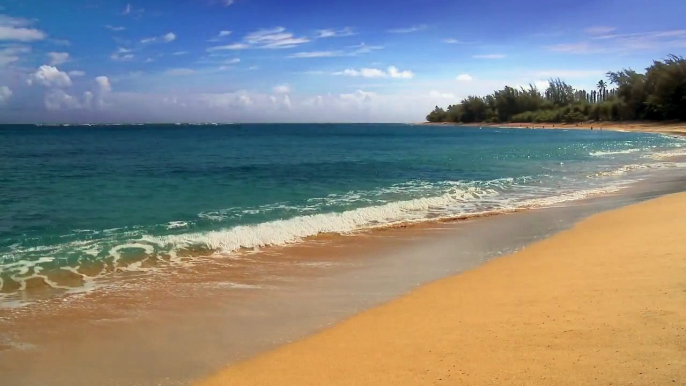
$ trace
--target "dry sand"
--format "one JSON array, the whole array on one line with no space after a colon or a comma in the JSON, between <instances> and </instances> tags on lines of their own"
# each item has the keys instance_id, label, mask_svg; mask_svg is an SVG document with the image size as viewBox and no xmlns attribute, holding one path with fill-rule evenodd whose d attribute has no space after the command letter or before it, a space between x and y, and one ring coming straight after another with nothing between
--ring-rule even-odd
<instances>
[{"instance_id":1,"label":"dry sand","mask_svg":"<svg viewBox=\"0 0 686 386\"><path fill-rule=\"evenodd\" d=\"M594 216L570 230L534 244L515 254L494 260L477 269L432 283L386 305L364 312L314 336L231 366L199 384L204 385L416 385L431 384L480 385L666 385L686 383L686 206L686 194L677 194Z\"/></svg>"}]
</instances>

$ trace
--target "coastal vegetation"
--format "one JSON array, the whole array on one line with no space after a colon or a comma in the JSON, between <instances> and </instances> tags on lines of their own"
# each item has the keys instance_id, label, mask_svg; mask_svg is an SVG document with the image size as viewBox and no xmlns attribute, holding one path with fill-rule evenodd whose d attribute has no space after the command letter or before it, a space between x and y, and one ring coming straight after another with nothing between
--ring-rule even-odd
<instances>
[{"instance_id":1,"label":"coastal vegetation","mask_svg":"<svg viewBox=\"0 0 686 386\"><path fill-rule=\"evenodd\" d=\"M561 79L550 79L548 87L542 91L533 85L517 88L507 86L483 97L477 96L469 96L457 104L449 105L446 110L438 106L425 118L430 122L449 122L462 123L485 122L563 122L570 123L588 121L652 120L656 121L677 120L686 121L686 59L679 56L671 55L664 60L656 61L642 73L627 69L606 74L608 82L600 79L594 91L576 89Z\"/></svg>"}]
</instances>

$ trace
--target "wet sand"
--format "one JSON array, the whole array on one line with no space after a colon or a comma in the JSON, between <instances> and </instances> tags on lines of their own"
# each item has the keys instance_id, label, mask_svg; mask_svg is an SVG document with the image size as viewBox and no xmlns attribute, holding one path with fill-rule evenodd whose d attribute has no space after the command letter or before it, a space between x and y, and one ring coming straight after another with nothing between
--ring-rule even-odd
<instances>
[{"instance_id":1,"label":"wet sand","mask_svg":"<svg viewBox=\"0 0 686 386\"><path fill-rule=\"evenodd\" d=\"M199 384L204 385L349 385L486 384L539 385L680 384L686 379L686 244L686 194L679 193L596 215L577 224L574 228L534 244L506 257L493 260L476 269L429 284L387 304L362 313L316 335L231 366Z\"/></svg>"},{"instance_id":2,"label":"wet sand","mask_svg":"<svg viewBox=\"0 0 686 386\"><path fill-rule=\"evenodd\" d=\"M429 125L461 126L482 127L515 128L540 129L572 129L589 130L592 128L595 130L605 130L635 132L657 133L677 135L686 135L686 123L681 122L675 123L652 122L642 121L632 121L622 122L612 121L604 122L561 123L427 123L423 123Z\"/></svg>"}]
</instances>

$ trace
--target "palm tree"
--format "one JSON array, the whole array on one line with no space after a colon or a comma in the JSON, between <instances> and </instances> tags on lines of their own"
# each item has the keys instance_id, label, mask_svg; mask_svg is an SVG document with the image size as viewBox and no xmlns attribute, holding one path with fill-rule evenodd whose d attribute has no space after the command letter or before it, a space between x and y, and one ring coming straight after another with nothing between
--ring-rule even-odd
<instances>
[{"instance_id":1,"label":"palm tree","mask_svg":"<svg viewBox=\"0 0 686 386\"><path fill-rule=\"evenodd\" d=\"M600 92L600 96L604 99L605 91L607 86L606 81L605 83L602 79L598 82L597 87Z\"/></svg>"}]
</instances>

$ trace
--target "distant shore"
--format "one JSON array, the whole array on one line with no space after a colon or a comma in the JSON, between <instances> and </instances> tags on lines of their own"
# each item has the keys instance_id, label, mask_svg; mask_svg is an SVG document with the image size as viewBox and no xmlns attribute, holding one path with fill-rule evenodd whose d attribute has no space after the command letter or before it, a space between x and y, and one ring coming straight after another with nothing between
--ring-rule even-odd
<instances>
[{"instance_id":1,"label":"distant shore","mask_svg":"<svg viewBox=\"0 0 686 386\"><path fill-rule=\"evenodd\" d=\"M423 125L448 126L492 127L507 128L551 129L575 129L590 130L591 128L595 130L605 130L635 132L641 132L658 133L680 135L686 135L686 122L673 123L653 122L639 121L617 122L609 121L605 122L601 121L597 122L570 123L478 123L424 122Z\"/></svg>"},{"instance_id":2,"label":"distant shore","mask_svg":"<svg viewBox=\"0 0 686 386\"><path fill-rule=\"evenodd\" d=\"M362 313L316 335L229 367L199 384L204 386L219 385L374 385L473 384L477 385L676 384L686 378L686 293L683 289L683 273L686 268L686 246L681 237L686 231L686 194L680 193L593 216L569 230L532 245L512 255L495 260L471 271L432 283L388 304Z\"/></svg>"}]
</instances>

